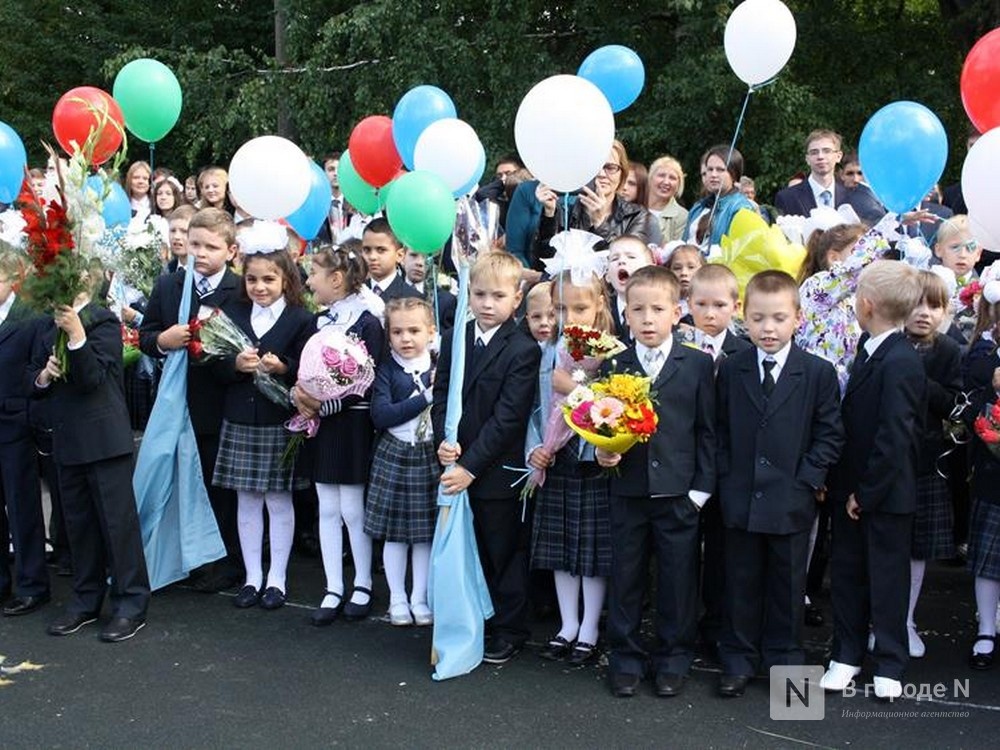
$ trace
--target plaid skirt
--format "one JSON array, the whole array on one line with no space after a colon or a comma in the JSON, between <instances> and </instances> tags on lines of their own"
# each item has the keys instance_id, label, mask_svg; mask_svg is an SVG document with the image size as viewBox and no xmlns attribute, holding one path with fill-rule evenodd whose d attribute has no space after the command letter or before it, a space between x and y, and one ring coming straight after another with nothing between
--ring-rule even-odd
<instances>
[{"instance_id":1,"label":"plaid skirt","mask_svg":"<svg viewBox=\"0 0 1000 750\"><path fill-rule=\"evenodd\" d=\"M576 576L597 577L609 577L611 570L611 557L609 483L607 476L593 463L575 464L575 471L549 471L544 485L537 490L531 548L531 568L538 569L564 571Z\"/></svg>"},{"instance_id":2,"label":"plaid skirt","mask_svg":"<svg viewBox=\"0 0 1000 750\"><path fill-rule=\"evenodd\" d=\"M437 517L437 497L440 474L440 467L431 441L411 445L384 431L378 441L372 464L365 511L364 531L371 537L387 541L411 544L431 542L433 538Z\"/></svg>"},{"instance_id":3,"label":"plaid skirt","mask_svg":"<svg viewBox=\"0 0 1000 750\"><path fill-rule=\"evenodd\" d=\"M309 480L303 477L293 477L292 467L281 467L281 455L287 445L291 435L282 425L252 425L232 423L223 419L219 441L219 447L212 480L212 485L229 489L256 492L279 491L289 491L308 488Z\"/></svg>"},{"instance_id":4,"label":"plaid skirt","mask_svg":"<svg viewBox=\"0 0 1000 750\"><path fill-rule=\"evenodd\" d=\"M911 558L919 560L936 560L953 558L956 553L953 536L953 508L948 482L935 472L929 475L918 477L916 510L913 526Z\"/></svg>"},{"instance_id":5,"label":"plaid skirt","mask_svg":"<svg viewBox=\"0 0 1000 750\"><path fill-rule=\"evenodd\" d=\"M145 431L154 401L154 379L140 372L138 364L125 369L123 373L123 382L126 401L132 430Z\"/></svg>"},{"instance_id":6,"label":"plaid skirt","mask_svg":"<svg viewBox=\"0 0 1000 750\"><path fill-rule=\"evenodd\" d=\"M967 567L975 576L1000 581L1000 505L976 499L973 502L969 531Z\"/></svg>"}]
</instances>

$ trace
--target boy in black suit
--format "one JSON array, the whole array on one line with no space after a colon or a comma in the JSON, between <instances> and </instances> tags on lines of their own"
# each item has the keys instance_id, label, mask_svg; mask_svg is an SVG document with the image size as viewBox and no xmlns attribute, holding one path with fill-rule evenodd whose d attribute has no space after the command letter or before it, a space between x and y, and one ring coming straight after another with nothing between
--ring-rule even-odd
<instances>
[{"instance_id":1,"label":"boy in black suit","mask_svg":"<svg viewBox=\"0 0 1000 750\"><path fill-rule=\"evenodd\" d=\"M201 306L222 307L238 298L240 278L227 267L237 250L235 226L229 214L220 209L206 208L200 210L189 220L187 245L189 254L194 256L194 290L191 306L181 318L178 314L186 272L183 268L174 273L161 276L152 292L140 329L140 348L148 356L163 359L169 351L184 348L190 340L189 321L196 316ZM196 365L189 361L187 395L190 417L196 437L204 481L226 550L226 558L196 571L191 582L196 590L208 593L224 590L244 581L244 572L237 530L236 496L233 491L212 486L211 481L217 456L225 389L206 367Z\"/></svg>"},{"instance_id":2,"label":"boy in black suit","mask_svg":"<svg viewBox=\"0 0 1000 750\"><path fill-rule=\"evenodd\" d=\"M366 226L362 236L362 253L368 267L369 274L368 287L386 302L392 299L423 296L407 282L400 268L404 255L404 248L393 232L387 220L383 218L375 218Z\"/></svg>"},{"instance_id":3,"label":"boy in black suit","mask_svg":"<svg viewBox=\"0 0 1000 750\"><path fill-rule=\"evenodd\" d=\"M626 301L625 290L627 282L631 275L641 267L655 265L651 249L642 239L633 235L624 235L612 241L609 246L608 265L605 277L609 287L609 296L611 312L615 322L615 336L625 344L632 344L632 337L626 317Z\"/></svg>"},{"instance_id":4,"label":"boy in black suit","mask_svg":"<svg viewBox=\"0 0 1000 750\"><path fill-rule=\"evenodd\" d=\"M445 336L436 372L432 417L439 460L446 468L440 483L449 495L468 489L479 553L495 613L488 622L484 661L503 664L517 653L529 636L526 620L528 579L527 535L517 488L511 488L512 476L503 466L523 466L525 428L532 409L541 355L540 347L519 329L512 317L522 298L519 288L522 266L511 254L495 251L479 257L470 271L470 304L475 320L466 325L466 354L462 395L463 413L458 432L458 445L444 442L444 426L452 352L451 338Z\"/></svg>"},{"instance_id":5,"label":"boy in black suit","mask_svg":"<svg viewBox=\"0 0 1000 750\"><path fill-rule=\"evenodd\" d=\"M717 386L719 465L718 495L725 527L725 627L719 648L723 669L717 690L724 698L743 695L747 681L762 668L805 663L801 640L809 538L818 500L822 500L828 469L837 461L843 441L837 375L831 363L798 349L791 341L801 318L796 280L784 272L772 270L754 275L746 289L746 322L754 347L728 357L720 367Z\"/></svg>"},{"instance_id":6,"label":"boy in black suit","mask_svg":"<svg viewBox=\"0 0 1000 750\"><path fill-rule=\"evenodd\" d=\"M67 334L67 371L63 371L57 357L50 354L56 331L51 330L34 353L31 374L35 396L49 398L53 423L53 448L74 574L72 598L64 615L49 625L48 633L57 636L70 635L98 618L106 592L109 596L113 614L100 633L101 640L115 642L131 638L144 626L150 591L132 484L133 441L122 378L122 346L119 320L109 311L90 302L86 292L71 306L58 307L54 315L55 325Z\"/></svg>"},{"instance_id":7,"label":"boy in black suit","mask_svg":"<svg viewBox=\"0 0 1000 750\"><path fill-rule=\"evenodd\" d=\"M626 287L628 325L636 343L610 363L608 370L649 375L660 426L647 444L639 444L623 455L597 450L597 460L603 467L619 466L619 474L611 479L611 520L612 566L607 634L610 647L610 681L613 694L621 698L634 695L651 656L657 696L679 696L692 661L697 619L697 535L700 509L715 488L715 419L713 359L674 340L672 332L680 317L680 285L675 275L666 268L650 265L632 272ZM648 554L653 551L657 559L656 629L658 644L650 655L643 646L640 633L643 599L648 580Z\"/></svg>"},{"instance_id":8,"label":"boy in black suit","mask_svg":"<svg viewBox=\"0 0 1000 750\"><path fill-rule=\"evenodd\" d=\"M841 691L860 673L871 623L874 640L874 691L879 699L894 699L902 694L901 678L908 662L907 612L909 599L911 532L917 492L916 464L927 381L921 359L900 329L922 295L914 270L899 261L876 261L860 274L855 303L856 316L864 332L841 405L847 442L840 460L831 474L831 498L834 503L831 572L831 589L834 619L834 636L831 663L820 684L827 690Z\"/></svg>"}]
</instances>

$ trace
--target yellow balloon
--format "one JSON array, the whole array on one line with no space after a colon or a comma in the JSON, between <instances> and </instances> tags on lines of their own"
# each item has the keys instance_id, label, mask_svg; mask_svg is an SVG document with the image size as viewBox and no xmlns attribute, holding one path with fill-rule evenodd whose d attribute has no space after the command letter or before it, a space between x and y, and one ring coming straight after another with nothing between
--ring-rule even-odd
<instances>
[{"instance_id":1,"label":"yellow balloon","mask_svg":"<svg viewBox=\"0 0 1000 750\"><path fill-rule=\"evenodd\" d=\"M755 211L743 209L736 213L730 225L729 232L720 239L722 254L710 261L729 267L737 277L742 299L747 284L752 276L764 270L780 270L796 277L804 260L806 251L804 246L789 242L779 227L770 225Z\"/></svg>"}]
</instances>

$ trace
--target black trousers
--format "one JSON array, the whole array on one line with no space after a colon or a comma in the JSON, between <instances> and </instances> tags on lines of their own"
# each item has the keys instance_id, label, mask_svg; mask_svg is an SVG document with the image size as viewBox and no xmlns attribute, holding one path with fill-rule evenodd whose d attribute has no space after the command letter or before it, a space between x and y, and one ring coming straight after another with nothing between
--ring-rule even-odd
<instances>
[{"instance_id":1,"label":"black trousers","mask_svg":"<svg viewBox=\"0 0 1000 750\"><path fill-rule=\"evenodd\" d=\"M726 556L726 600L727 622L720 644L720 656L725 674L749 676L775 665L802 665L806 659L802 646L803 615L809 535L809 530L785 535L762 534L727 528L725 532Z\"/></svg>"},{"instance_id":2,"label":"black trousers","mask_svg":"<svg viewBox=\"0 0 1000 750\"><path fill-rule=\"evenodd\" d=\"M711 644L717 643L721 637L725 622L725 611L724 606L726 591L725 531L722 519L720 502L717 496L711 496L700 511L699 532L702 554L700 592L703 610L699 625L699 630L703 640Z\"/></svg>"},{"instance_id":3,"label":"black trousers","mask_svg":"<svg viewBox=\"0 0 1000 750\"><path fill-rule=\"evenodd\" d=\"M522 645L530 635L527 625L528 583L528 526L521 521L522 504L516 497L497 499L484 499L470 496L470 505L474 515L474 529L482 568L494 608L494 615L486 624L486 635L499 637L516 646Z\"/></svg>"},{"instance_id":4,"label":"black trousers","mask_svg":"<svg viewBox=\"0 0 1000 750\"><path fill-rule=\"evenodd\" d=\"M144 618L150 596L150 590L132 484L132 456L125 455L82 465L59 465L59 479L73 569L73 596L67 610L77 613L99 613L108 592L113 617ZM111 579L110 593L108 589L108 575Z\"/></svg>"},{"instance_id":5,"label":"black trousers","mask_svg":"<svg viewBox=\"0 0 1000 750\"><path fill-rule=\"evenodd\" d=\"M0 592L11 590L19 596L37 596L49 592L49 580L45 556L45 529L40 490L37 456L32 438L0 444L0 551ZM13 578L8 567L8 537L13 543L15 555Z\"/></svg>"},{"instance_id":6,"label":"black trousers","mask_svg":"<svg viewBox=\"0 0 1000 750\"><path fill-rule=\"evenodd\" d=\"M653 671L685 675L691 666L696 631L698 582L697 577L699 510L687 496L650 498L612 496L610 505L612 557L607 635L610 648L609 662L612 673L643 675L651 659ZM655 554L657 575L655 628L658 642L650 653L643 646L640 630L644 595L648 585L649 556Z\"/></svg>"},{"instance_id":7,"label":"black trousers","mask_svg":"<svg viewBox=\"0 0 1000 750\"><path fill-rule=\"evenodd\" d=\"M238 577L242 577L245 573L239 541L237 521L237 494L232 490L213 486L212 481L219 445L219 434L197 434L196 438L203 478L209 498L226 551L226 557L213 564L220 575Z\"/></svg>"},{"instance_id":8,"label":"black trousers","mask_svg":"<svg viewBox=\"0 0 1000 750\"><path fill-rule=\"evenodd\" d=\"M832 660L859 667L865 655L870 622L875 636L874 675L900 680L909 660L908 639L906 624L909 598L912 514L893 514L863 511L858 522L847 517L845 501L838 500L832 511L833 530L831 568L831 588L834 622Z\"/></svg>"}]
</instances>

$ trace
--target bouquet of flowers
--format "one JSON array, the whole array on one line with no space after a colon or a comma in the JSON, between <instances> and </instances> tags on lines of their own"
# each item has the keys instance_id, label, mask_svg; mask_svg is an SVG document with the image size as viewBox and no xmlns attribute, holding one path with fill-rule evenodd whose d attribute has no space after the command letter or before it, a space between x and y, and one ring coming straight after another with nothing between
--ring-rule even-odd
<instances>
[{"instance_id":1,"label":"bouquet of flowers","mask_svg":"<svg viewBox=\"0 0 1000 750\"><path fill-rule=\"evenodd\" d=\"M332 327L326 327L313 335L304 346L299 365L297 386L311 397L324 403L355 395L360 396L367 392L374 381L375 373L374 361L363 342L355 336L346 334ZM314 437L319 427L320 421L318 416L308 418L297 413L285 425L290 432L294 433L282 457L282 465L290 465L305 439Z\"/></svg>"},{"instance_id":2,"label":"bouquet of flowers","mask_svg":"<svg viewBox=\"0 0 1000 750\"><path fill-rule=\"evenodd\" d=\"M959 290L958 299L963 309L974 309L979 297L983 291L983 285L977 280L973 280Z\"/></svg>"},{"instance_id":3,"label":"bouquet of flowers","mask_svg":"<svg viewBox=\"0 0 1000 750\"><path fill-rule=\"evenodd\" d=\"M987 406L983 414L976 418L973 425L976 434L996 458L1000 460L1000 400Z\"/></svg>"},{"instance_id":4,"label":"bouquet of flowers","mask_svg":"<svg viewBox=\"0 0 1000 750\"><path fill-rule=\"evenodd\" d=\"M125 233L120 242L120 251L116 260L117 269L128 283L148 299L157 280L163 271L162 253L163 243L161 236L152 224L148 223L142 231Z\"/></svg>"},{"instance_id":5,"label":"bouquet of flowers","mask_svg":"<svg viewBox=\"0 0 1000 750\"><path fill-rule=\"evenodd\" d=\"M657 430L658 420L650 395L651 381L649 377L622 373L617 373L594 382L588 386L578 386L567 398L563 408L564 419L569 428L587 442L612 453L624 453L639 442L645 442Z\"/></svg>"},{"instance_id":6,"label":"bouquet of flowers","mask_svg":"<svg viewBox=\"0 0 1000 750\"><path fill-rule=\"evenodd\" d=\"M134 329L123 323L121 323L121 330L123 353L123 366L127 368L135 364L139 360L142 355L139 345L139 334L138 330Z\"/></svg>"}]
</instances>

